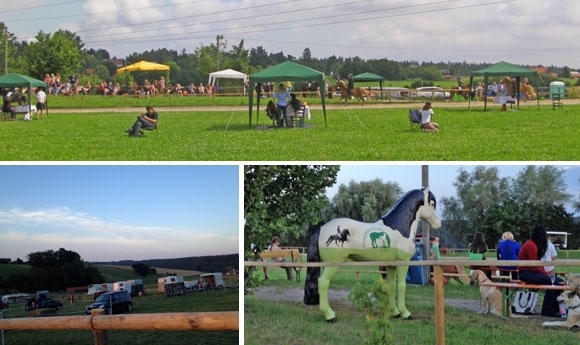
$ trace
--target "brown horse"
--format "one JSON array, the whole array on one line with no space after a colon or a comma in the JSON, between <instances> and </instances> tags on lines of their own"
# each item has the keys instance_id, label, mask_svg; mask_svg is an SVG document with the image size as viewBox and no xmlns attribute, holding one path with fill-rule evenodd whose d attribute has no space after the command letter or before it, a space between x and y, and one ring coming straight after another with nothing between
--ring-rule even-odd
<instances>
[{"instance_id":1,"label":"brown horse","mask_svg":"<svg viewBox=\"0 0 580 345\"><path fill-rule=\"evenodd\" d=\"M351 95L348 94L348 88L345 82L341 80L337 80L337 86L341 93L341 97L339 101L341 104L344 98L344 105L346 106L349 98L351 96L358 99L359 104L362 100L362 105L364 105L366 100L371 98L370 92L364 88L358 87L353 89Z\"/></svg>"}]
</instances>

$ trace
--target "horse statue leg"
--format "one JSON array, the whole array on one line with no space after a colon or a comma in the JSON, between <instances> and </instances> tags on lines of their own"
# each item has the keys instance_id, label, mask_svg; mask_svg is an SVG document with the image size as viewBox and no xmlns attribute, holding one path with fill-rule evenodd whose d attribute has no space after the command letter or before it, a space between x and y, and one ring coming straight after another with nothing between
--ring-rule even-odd
<instances>
[{"instance_id":1,"label":"horse statue leg","mask_svg":"<svg viewBox=\"0 0 580 345\"><path fill-rule=\"evenodd\" d=\"M326 322L337 322L336 314L330 306L328 298L328 290L332 279L337 272L340 267L324 267L323 273L318 280L318 293L320 298L319 303L319 310L324 314Z\"/></svg>"},{"instance_id":2,"label":"horse statue leg","mask_svg":"<svg viewBox=\"0 0 580 345\"><path fill-rule=\"evenodd\" d=\"M406 278L408 270L408 266L396 266L396 295L397 305L392 309L394 310L396 309L399 315L392 315L396 317L400 316L404 319L411 319L411 313L406 307L405 294L406 296ZM393 304L394 306L395 298L395 292L391 296Z\"/></svg>"}]
</instances>

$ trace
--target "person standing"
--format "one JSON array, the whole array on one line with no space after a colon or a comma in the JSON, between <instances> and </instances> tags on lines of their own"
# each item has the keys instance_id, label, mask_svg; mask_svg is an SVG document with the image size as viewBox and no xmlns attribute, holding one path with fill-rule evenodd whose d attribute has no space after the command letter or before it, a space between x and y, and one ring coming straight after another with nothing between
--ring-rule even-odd
<instances>
[{"instance_id":1,"label":"person standing","mask_svg":"<svg viewBox=\"0 0 580 345\"><path fill-rule=\"evenodd\" d=\"M141 134L141 128L152 129L156 128L158 119L158 115L152 106L146 106L146 113L138 116L135 122L132 127L127 130L126 131L130 137L139 137Z\"/></svg>"},{"instance_id":2,"label":"person standing","mask_svg":"<svg viewBox=\"0 0 580 345\"><path fill-rule=\"evenodd\" d=\"M540 260L546 253L548 246L548 242L546 230L544 227L538 225L532 229L529 240L526 241L522 247L518 256L518 260ZM546 271L543 266L519 266L519 279L526 283L540 285L552 285L552 282L549 275ZM559 306L557 299L561 292L557 290L546 290L541 311L541 315L549 317L561 317ZM560 285L564 281L556 276L553 285Z\"/></svg>"},{"instance_id":3,"label":"person standing","mask_svg":"<svg viewBox=\"0 0 580 345\"><path fill-rule=\"evenodd\" d=\"M499 244L497 250L497 260L518 260L518 256L520 251L520 245L515 241L512 233L508 231L502 234L501 242ZM511 274L512 279L518 279L517 268L516 266L501 266L500 269L500 275L505 276ZM502 268L510 271L501 271Z\"/></svg>"},{"instance_id":4,"label":"person standing","mask_svg":"<svg viewBox=\"0 0 580 345\"><path fill-rule=\"evenodd\" d=\"M348 74L347 91L347 93L349 98L353 98L354 82L353 76L352 74Z\"/></svg>"},{"instance_id":5,"label":"person standing","mask_svg":"<svg viewBox=\"0 0 580 345\"><path fill-rule=\"evenodd\" d=\"M286 127L290 127L291 125L289 117L287 115L287 110L288 102L291 98L290 93L286 91L286 89L283 83L279 83L278 91L274 93L274 97L277 107L278 111L277 124L279 128L283 127L285 121Z\"/></svg>"},{"instance_id":6,"label":"person standing","mask_svg":"<svg viewBox=\"0 0 580 345\"><path fill-rule=\"evenodd\" d=\"M37 106L37 118L41 118L46 108L46 94L41 86L36 93L37 103L36 108Z\"/></svg>"},{"instance_id":7,"label":"person standing","mask_svg":"<svg viewBox=\"0 0 580 345\"><path fill-rule=\"evenodd\" d=\"M439 243L439 238L437 237L432 236L430 239L431 245L431 255L430 259L433 260L440 260L441 258Z\"/></svg>"}]
</instances>

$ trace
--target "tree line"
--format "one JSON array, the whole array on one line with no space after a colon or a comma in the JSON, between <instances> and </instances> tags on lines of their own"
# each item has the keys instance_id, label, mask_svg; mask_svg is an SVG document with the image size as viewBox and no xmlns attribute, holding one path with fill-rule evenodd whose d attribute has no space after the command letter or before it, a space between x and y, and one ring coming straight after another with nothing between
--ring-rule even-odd
<instances>
[{"instance_id":1,"label":"tree line","mask_svg":"<svg viewBox=\"0 0 580 345\"><path fill-rule=\"evenodd\" d=\"M228 48L222 44L212 44L198 47L191 53L163 48L141 52L135 52L120 59L129 64L142 60L152 61L170 66L170 72L166 75L167 83L179 83L183 85L207 83L209 73L229 68L244 72L249 75L285 61L294 61L323 72L332 77L344 78L350 73L355 75L366 72L378 74L391 81L415 79L411 87L430 85L445 78L441 71L445 70L452 75L465 76L474 70L489 66L490 64L459 62L441 62L395 61L385 58L365 60L359 57L336 57L314 58L310 49L305 47L301 56L297 57L280 52L272 53L262 46L247 48L244 43L244 39ZM80 36L73 32L61 29L53 33L38 32L33 43L21 40L8 30L6 41L0 42L1 51L6 52L7 62L4 54L0 54L1 66L6 62L10 72L20 73L41 79L47 74L59 73L65 82L71 74L78 74L78 83L97 85L102 81L118 82L122 85L128 82L159 79L161 72L143 72L120 75L115 74L118 67L112 60L117 58L102 48L86 48ZM565 78L570 76L570 67L550 66L550 70ZM1 22L0 29L5 30L5 23ZM223 80L225 85L234 81ZM545 80L543 84L548 85L550 80Z\"/></svg>"},{"instance_id":2,"label":"tree line","mask_svg":"<svg viewBox=\"0 0 580 345\"><path fill-rule=\"evenodd\" d=\"M334 218L345 217L366 222L374 222L387 212L405 192L396 181L384 181L378 179L341 184L330 201L325 194L327 188L335 184L339 166L255 166L249 165L245 168L244 193L244 206L245 216L244 239L247 247L252 243L262 249L266 247L273 236L281 236L283 246L308 247L310 235L317 227ZM576 210L580 209L580 201L567 193L562 170L552 166L526 166L514 177L500 177L498 167L475 166L471 172L460 168L453 184L457 194L438 199L438 209L442 218L442 228L438 230L443 246L465 249L476 232L482 232L490 248L495 248L503 232L510 230L518 241L526 241L534 225L540 224L552 231L565 231L573 234L569 241L569 248L580 248L580 226L572 214L567 211L565 205L572 203Z\"/></svg>"}]
</instances>

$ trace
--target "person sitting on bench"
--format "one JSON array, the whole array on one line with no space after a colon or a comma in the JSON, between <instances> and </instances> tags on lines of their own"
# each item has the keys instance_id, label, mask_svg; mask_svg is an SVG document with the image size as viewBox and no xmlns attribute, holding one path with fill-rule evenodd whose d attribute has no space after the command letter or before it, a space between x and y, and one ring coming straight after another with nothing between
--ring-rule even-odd
<instances>
[{"instance_id":1,"label":"person sitting on bench","mask_svg":"<svg viewBox=\"0 0 580 345\"><path fill-rule=\"evenodd\" d=\"M522 247L518 256L518 260L540 260L544 255L548 246L548 242L546 230L543 226L534 226L530 236L530 239L526 241ZM550 276L546 272L543 266L519 266L519 279L526 283L540 285L559 285L564 281L556 276L552 283ZM561 317L559 310L559 303L557 299L561 292L557 290L546 290L542 306L541 315L549 317Z\"/></svg>"},{"instance_id":2,"label":"person sitting on bench","mask_svg":"<svg viewBox=\"0 0 580 345\"><path fill-rule=\"evenodd\" d=\"M271 241L271 243L268 247L268 250L274 251L275 250L280 250L280 237L276 236L274 236ZM292 267L285 267L287 275L288 280L292 280L293 278L293 271ZM273 259L278 262L283 262L288 261L284 258L281 257ZM268 278L266 266L264 272L267 280Z\"/></svg>"}]
</instances>

